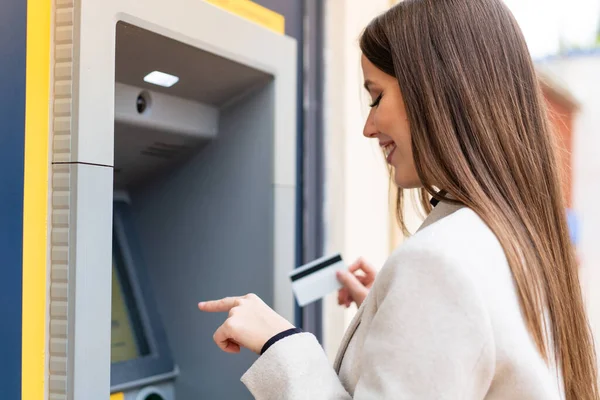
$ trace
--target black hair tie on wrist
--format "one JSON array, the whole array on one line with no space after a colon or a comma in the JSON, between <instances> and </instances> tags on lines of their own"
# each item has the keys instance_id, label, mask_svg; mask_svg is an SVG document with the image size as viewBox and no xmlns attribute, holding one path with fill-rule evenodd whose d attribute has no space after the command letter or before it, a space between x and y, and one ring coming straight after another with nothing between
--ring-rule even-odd
<instances>
[{"instance_id":1,"label":"black hair tie on wrist","mask_svg":"<svg viewBox=\"0 0 600 400\"><path fill-rule=\"evenodd\" d=\"M303 331L301 329L297 328L293 328L288 330L287 330L280 333L274 336L265 343L260 353L260 355L264 354L267 349L269 348L278 341L284 338L298 333L302 333Z\"/></svg>"}]
</instances>

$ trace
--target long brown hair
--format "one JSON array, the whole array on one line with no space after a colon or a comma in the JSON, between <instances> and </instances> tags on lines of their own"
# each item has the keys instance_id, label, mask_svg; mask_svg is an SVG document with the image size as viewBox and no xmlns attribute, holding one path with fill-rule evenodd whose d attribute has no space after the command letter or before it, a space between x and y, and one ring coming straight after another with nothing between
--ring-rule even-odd
<instances>
[{"instance_id":1,"label":"long brown hair","mask_svg":"<svg viewBox=\"0 0 600 400\"><path fill-rule=\"evenodd\" d=\"M595 351L582 297L574 249L570 242L553 135L533 63L520 29L513 16L501 0L405 0L372 21L361 36L360 45L363 54L382 71L397 78L404 100L411 130L413 154L417 171L423 185L421 196L424 209L430 210L427 201L430 196L449 202L456 200L475 211L496 235L502 245L511 268L527 328L546 362L552 357L562 372L565 393L568 400L598 399ZM398 220L403 227L402 209L398 208ZM402 205L402 189L397 204Z\"/></svg>"}]
</instances>

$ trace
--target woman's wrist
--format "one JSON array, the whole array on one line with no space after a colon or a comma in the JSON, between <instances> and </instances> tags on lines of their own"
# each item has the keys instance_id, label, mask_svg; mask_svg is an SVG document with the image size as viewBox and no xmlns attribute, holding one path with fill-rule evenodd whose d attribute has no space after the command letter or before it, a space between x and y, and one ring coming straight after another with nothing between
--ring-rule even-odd
<instances>
[{"instance_id":1,"label":"woman's wrist","mask_svg":"<svg viewBox=\"0 0 600 400\"><path fill-rule=\"evenodd\" d=\"M260 355L264 354L269 348L277 342L286 337L294 335L294 334L303 333L303 330L294 327L283 331L275 335L268 340L263 346L261 350Z\"/></svg>"}]
</instances>

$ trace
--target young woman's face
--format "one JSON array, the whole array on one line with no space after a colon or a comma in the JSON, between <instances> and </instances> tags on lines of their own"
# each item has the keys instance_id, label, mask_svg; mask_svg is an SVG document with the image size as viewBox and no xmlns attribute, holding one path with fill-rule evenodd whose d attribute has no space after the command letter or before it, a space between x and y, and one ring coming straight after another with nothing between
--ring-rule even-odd
<instances>
[{"instance_id":1,"label":"young woman's face","mask_svg":"<svg viewBox=\"0 0 600 400\"><path fill-rule=\"evenodd\" d=\"M377 138L388 163L393 167L395 183L401 188L406 189L422 187L416 171L412 151L410 129L403 100L398 83L395 77L389 75L379 69L363 55L361 61L365 86L371 97L372 101L371 111L365 124L363 133L366 138Z\"/></svg>"}]
</instances>

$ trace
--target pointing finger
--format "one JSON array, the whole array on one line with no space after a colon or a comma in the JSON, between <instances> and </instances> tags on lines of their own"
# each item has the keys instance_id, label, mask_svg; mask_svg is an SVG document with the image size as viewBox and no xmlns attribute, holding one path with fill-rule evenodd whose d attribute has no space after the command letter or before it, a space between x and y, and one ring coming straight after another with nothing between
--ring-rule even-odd
<instances>
[{"instance_id":1,"label":"pointing finger","mask_svg":"<svg viewBox=\"0 0 600 400\"><path fill-rule=\"evenodd\" d=\"M199 309L206 312L228 312L235 306L239 305L239 297L228 297L218 300L203 302L198 304Z\"/></svg>"}]
</instances>

